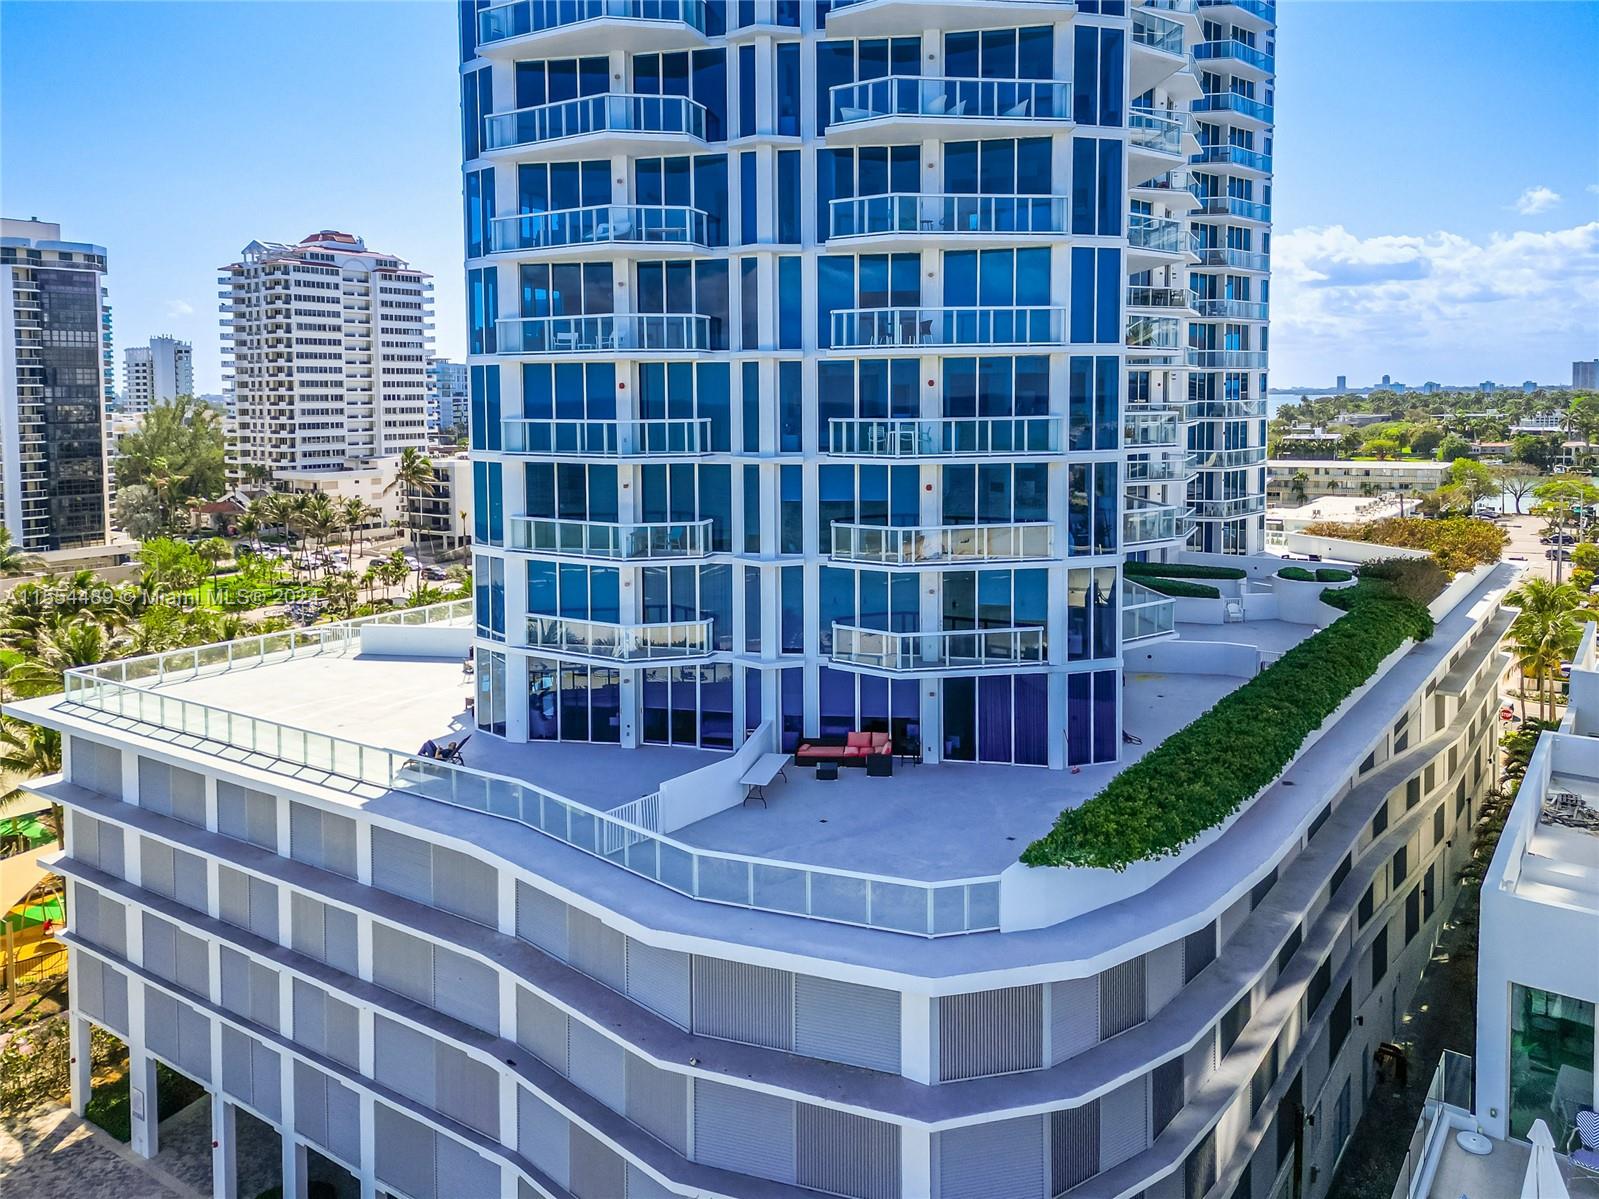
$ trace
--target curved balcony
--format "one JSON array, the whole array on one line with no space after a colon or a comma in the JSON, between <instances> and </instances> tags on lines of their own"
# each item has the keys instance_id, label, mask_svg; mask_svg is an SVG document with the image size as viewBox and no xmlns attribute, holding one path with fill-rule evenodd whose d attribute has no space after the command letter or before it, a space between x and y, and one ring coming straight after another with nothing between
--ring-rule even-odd
<instances>
[{"instance_id":1,"label":"curved balcony","mask_svg":"<svg viewBox=\"0 0 1599 1199\"><path fill-rule=\"evenodd\" d=\"M1226 520L1261 514L1265 511L1266 503L1264 494L1257 494L1226 499L1202 499L1193 501L1193 510L1195 518L1203 520Z\"/></svg>"},{"instance_id":2,"label":"curved balcony","mask_svg":"<svg viewBox=\"0 0 1599 1199\"><path fill-rule=\"evenodd\" d=\"M1148 286L1128 286L1125 305L1131 309L1151 309L1165 311L1193 312L1196 301L1192 289Z\"/></svg>"},{"instance_id":3,"label":"curved balcony","mask_svg":"<svg viewBox=\"0 0 1599 1199\"><path fill-rule=\"evenodd\" d=\"M1267 451L1265 445L1227 450L1207 450L1196 451L1191 457L1196 470L1228 470L1260 465L1266 461Z\"/></svg>"},{"instance_id":4,"label":"curved balcony","mask_svg":"<svg viewBox=\"0 0 1599 1199\"><path fill-rule=\"evenodd\" d=\"M1267 351L1217 350L1204 350L1197 349L1188 351L1188 364L1194 368L1208 370L1248 370L1267 369Z\"/></svg>"},{"instance_id":5,"label":"curved balcony","mask_svg":"<svg viewBox=\"0 0 1599 1199\"><path fill-rule=\"evenodd\" d=\"M1126 323L1125 345L1129 350L1145 354L1180 354L1184 348L1185 339L1182 320L1174 316L1128 316Z\"/></svg>"},{"instance_id":6,"label":"curved balcony","mask_svg":"<svg viewBox=\"0 0 1599 1199\"><path fill-rule=\"evenodd\" d=\"M486 116L483 155L509 157L529 161L580 155L588 157L690 153L705 146L707 110L695 101L682 96L605 93Z\"/></svg>"},{"instance_id":7,"label":"curved balcony","mask_svg":"<svg viewBox=\"0 0 1599 1199\"><path fill-rule=\"evenodd\" d=\"M1274 56L1257 47L1235 39L1201 42L1193 47L1193 57L1197 62L1216 61L1235 67L1242 67L1268 75L1274 74Z\"/></svg>"},{"instance_id":8,"label":"curved balcony","mask_svg":"<svg viewBox=\"0 0 1599 1199\"><path fill-rule=\"evenodd\" d=\"M1236 420L1262 417L1266 415L1266 401L1262 398L1244 398L1228 400L1218 399L1189 402L1189 420Z\"/></svg>"},{"instance_id":9,"label":"curved balcony","mask_svg":"<svg viewBox=\"0 0 1599 1199\"><path fill-rule=\"evenodd\" d=\"M511 548L551 556L610 562L697 559L711 554L711 521L652 523L607 522L519 516L509 519Z\"/></svg>"},{"instance_id":10,"label":"curved balcony","mask_svg":"<svg viewBox=\"0 0 1599 1199\"><path fill-rule=\"evenodd\" d=\"M1229 166L1269 174L1272 170L1272 156L1242 146L1230 145L1204 145L1194 160L1199 163L1212 165Z\"/></svg>"},{"instance_id":11,"label":"curved balcony","mask_svg":"<svg viewBox=\"0 0 1599 1199\"><path fill-rule=\"evenodd\" d=\"M1146 641L1174 634L1175 601L1125 576L1122 580L1121 607L1123 644Z\"/></svg>"},{"instance_id":12,"label":"curved balcony","mask_svg":"<svg viewBox=\"0 0 1599 1199\"><path fill-rule=\"evenodd\" d=\"M569 355L590 355L609 358L619 353L702 353L712 349L710 318L691 314L602 314L585 316L517 317L502 318L496 322L498 354Z\"/></svg>"},{"instance_id":13,"label":"curved balcony","mask_svg":"<svg viewBox=\"0 0 1599 1199\"><path fill-rule=\"evenodd\" d=\"M1237 197L1221 195L1201 195L1196 197L1199 202L1199 210L1206 215L1230 216L1246 220L1268 223L1272 220L1270 205Z\"/></svg>"},{"instance_id":14,"label":"curved balcony","mask_svg":"<svg viewBox=\"0 0 1599 1199\"><path fill-rule=\"evenodd\" d=\"M834 522L832 528L831 560L838 563L888 568L938 568L1002 562L1046 561L1054 558L1054 525L1048 522L947 526L909 527Z\"/></svg>"},{"instance_id":15,"label":"curved balcony","mask_svg":"<svg viewBox=\"0 0 1599 1199\"><path fill-rule=\"evenodd\" d=\"M1174 482L1194 477L1195 469L1192 456L1184 454L1168 454L1158 457L1127 459L1125 476L1128 483L1138 485Z\"/></svg>"},{"instance_id":16,"label":"curved balcony","mask_svg":"<svg viewBox=\"0 0 1599 1199\"><path fill-rule=\"evenodd\" d=\"M829 421L829 456L872 460L893 459L904 460L974 458L1022 459L1033 456L1053 456L1063 449L1062 418L1058 416L1017 417L838 419Z\"/></svg>"},{"instance_id":17,"label":"curved balcony","mask_svg":"<svg viewBox=\"0 0 1599 1199\"><path fill-rule=\"evenodd\" d=\"M1134 450L1176 446L1180 444L1181 431L1179 427L1178 413L1169 409L1138 410L1134 409L1123 413L1123 443L1125 449Z\"/></svg>"},{"instance_id":18,"label":"curved balcony","mask_svg":"<svg viewBox=\"0 0 1599 1199\"><path fill-rule=\"evenodd\" d=\"M642 250L655 257L709 251L713 218L701 210L685 206L659 205L601 205L495 218L490 225L490 253L532 258L555 257L566 259L594 256L612 257L629 250Z\"/></svg>"},{"instance_id":19,"label":"curved balcony","mask_svg":"<svg viewBox=\"0 0 1599 1199\"><path fill-rule=\"evenodd\" d=\"M1192 533L1193 523L1187 508L1181 505L1161 504L1129 497L1125 500L1126 508L1123 515L1123 548L1130 550L1154 544L1185 539Z\"/></svg>"},{"instance_id":20,"label":"curved balcony","mask_svg":"<svg viewBox=\"0 0 1599 1199\"><path fill-rule=\"evenodd\" d=\"M932 31L949 30L960 31L1009 28L1066 21L1075 16L1076 0L835 0L827 16L827 31L830 36L855 37L903 34L907 29Z\"/></svg>"},{"instance_id":21,"label":"curved balcony","mask_svg":"<svg viewBox=\"0 0 1599 1199\"><path fill-rule=\"evenodd\" d=\"M1276 19L1276 6L1274 0L1197 0L1198 9L1232 8L1268 23L1274 23Z\"/></svg>"},{"instance_id":22,"label":"curved balcony","mask_svg":"<svg viewBox=\"0 0 1599 1199\"><path fill-rule=\"evenodd\" d=\"M620 623L531 615L527 619L527 647L556 657L611 663L647 663L706 659L711 653L711 620L651 623Z\"/></svg>"},{"instance_id":23,"label":"curved balcony","mask_svg":"<svg viewBox=\"0 0 1599 1199\"><path fill-rule=\"evenodd\" d=\"M971 307L864 308L834 311L831 321L831 349L840 350L906 351L915 354L942 347L1043 346L1067 344L1065 309L1053 307Z\"/></svg>"},{"instance_id":24,"label":"curved balcony","mask_svg":"<svg viewBox=\"0 0 1599 1199\"><path fill-rule=\"evenodd\" d=\"M1197 250L1199 261L1198 265L1203 268L1224 268L1249 271L1270 272L1270 255L1225 247L1205 247Z\"/></svg>"},{"instance_id":25,"label":"curved balcony","mask_svg":"<svg viewBox=\"0 0 1599 1199\"><path fill-rule=\"evenodd\" d=\"M710 420L693 418L626 420L607 419L595 420L530 418L508 418L501 423L504 452L557 458L650 459L699 457L710 452Z\"/></svg>"},{"instance_id":26,"label":"curved balcony","mask_svg":"<svg viewBox=\"0 0 1599 1199\"><path fill-rule=\"evenodd\" d=\"M891 75L870 80L836 85L830 91L827 142L834 145L899 144L907 140L973 138L985 124L1031 127L1071 123L1070 89L1068 83L1045 80L954 78L905 75Z\"/></svg>"},{"instance_id":27,"label":"curved balcony","mask_svg":"<svg viewBox=\"0 0 1599 1199\"><path fill-rule=\"evenodd\" d=\"M1182 22L1140 6L1132 11L1132 33L1128 66L1130 95L1140 96L1187 65Z\"/></svg>"},{"instance_id":28,"label":"curved balcony","mask_svg":"<svg viewBox=\"0 0 1599 1199\"><path fill-rule=\"evenodd\" d=\"M705 0L515 0L480 10L477 19L478 52L484 57L554 57L591 52L596 45L628 52L683 50L706 46Z\"/></svg>"},{"instance_id":29,"label":"curved balcony","mask_svg":"<svg viewBox=\"0 0 1599 1199\"><path fill-rule=\"evenodd\" d=\"M1221 319L1255 321L1263 321L1268 319L1268 305L1264 302L1219 298L1208 298L1196 300L1196 311L1202 319Z\"/></svg>"},{"instance_id":30,"label":"curved balcony","mask_svg":"<svg viewBox=\"0 0 1599 1199\"><path fill-rule=\"evenodd\" d=\"M833 200L828 206L828 241L848 241L853 248L879 244L896 249L911 249L954 242L964 245L1014 245L1021 238L1064 235L1068 230L1069 197L1042 195L995 195L893 193Z\"/></svg>"},{"instance_id":31,"label":"curved balcony","mask_svg":"<svg viewBox=\"0 0 1599 1199\"><path fill-rule=\"evenodd\" d=\"M861 672L901 675L932 674L970 674L1044 667L1048 666L1047 637L1044 627L1030 626L970 630L888 631L834 623L831 665Z\"/></svg>"},{"instance_id":32,"label":"curved balcony","mask_svg":"<svg viewBox=\"0 0 1599 1199\"><path fill-rule=\"evenodd\" d=\"M1217 92L1206 94L1193 102L1192 110L1197 113L1201 112L1236 117L1245 123L1269 126L1274 123L1274 107L1256 99L1231 92Z\"/></svg>"},{"instance_id":33,"label":"curved balcony","mask_svg":"<svg viewBox=\"0 0 1599 1199\"><path fill-rule=\"evenodd\" d=\"M1180 161L1184 155L1184 136L1187 130L1186 120L1182 115L1157 112L1151 109L1131 108L1127 118L1129 163L1128 168L1129 177L1137 179L1148 177L1170 168L1173 161Z\"/></svg>"},{"instance_id":34,"label":"curved balcony","mask_svg":"<svg viewBox=\"0 0 1599 1199\"><path fill-rule=\"evenodd\" d=\"M1134 213L1128 215L1128 271L1136 272L1181 261L1191 261L1194 244L1193 232L1185 227L1185 222L1174 218Z\"/></svg>"}]
</instances>

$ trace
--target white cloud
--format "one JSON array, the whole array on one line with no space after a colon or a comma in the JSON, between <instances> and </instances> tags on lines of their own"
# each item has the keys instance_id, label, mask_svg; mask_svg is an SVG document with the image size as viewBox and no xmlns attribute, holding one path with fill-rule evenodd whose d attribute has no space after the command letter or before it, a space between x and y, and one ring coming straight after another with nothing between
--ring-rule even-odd
<instances>
[{"instance_id":1,"label":"white cloud","mask_svg":"<svg viewBox=\"0 0 1599 1199\"><path fill-rule=\"evenodd\" d=\"M1592 194L1599 195L1599 183L1592 183L1587 185L1585 190Z\"/></svg>"},{"instance_id":2,"label":"white cloud","mask_svg":"<svg viewBox=\"0 0 1599 1199\"><path fill-rule=\"evenodd\" d=\"M194 307L184 299L167 300L165 306L167 315L173 317L194 315Z\"/></svg>"},{"instance_id":3,"label":"white cloud","mask_svg":"<svg viewBox=\"0 0 1599 1199\"><path fill-rule=\"evenodd\" d=\"M1273 256L1272 339L1274 381L1282 385L1311 384L1341 372L1355 377L1390 372L1406 382L1544 379L1559 379L1580 349L1599 341L1599 225L1599 221L1561 230L1496 234L1482 241L1447 232L1360 238L1341 226L1299 228L1276 237Z\"/></svg>"},{"instance_id":4,"label":"white cloud","mask_svg":"<svg viewBox=\"0 0 1599 1199\"><path fill-rule=\"evenodd\" d=\"M1545 186L1537 186L1526 189L1514 203L1515 210L1523 215L1533 215L1548 210L1561 202L1562 198L1558 193Z\"/></svg>"}]
</instances>

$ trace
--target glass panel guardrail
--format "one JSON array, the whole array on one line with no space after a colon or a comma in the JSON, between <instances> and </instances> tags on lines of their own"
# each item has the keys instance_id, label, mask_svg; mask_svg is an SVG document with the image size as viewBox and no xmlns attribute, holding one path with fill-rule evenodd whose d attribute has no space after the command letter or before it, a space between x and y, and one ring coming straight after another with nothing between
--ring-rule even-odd
<instances>
[{"instance_id":1,"label":"glass panel guardrail","mask_svg":"<svg viewBox=\"0 0 1599 1199\"><path fill-rule=\"evenodd\" d=\"M485 122L484 148L492 151L599 133L637 133L678 134L704 141L707 113L701 104L682 96L604 93L487 116Z\"/></svg>"},{"instance_id":2,"label":"glass panel guardrail","mask_svg":"<svg viewBox=\"0 0 1599 1199\"><path fill-rule=\"evenodd\" d=\"M1038 417L855 419L834 419L829 422L829 453L837 455L900 458L1055 453L1060 451L1062 418L1055 415Z\"/></svg>"},{"instance_id":3,"label":"glass panel guardrail","mask_svg":"<svg viewBox=\"0 0 1599 1199\"><path fill-rule=\"evenodd\" d=\"M1183 323L1176 317L1131 316L1126 321L1126 347L1136 349L1180 350L1184 347Z\"/></svg>"},{"instance_id":4,"label":"glass panel guardrail","mask_svg":"<svg viewBox=\"0 0 1599 1199\"><path fill-rule=\"evenodd\" d=\"M1014 668L1019 665L1047 663L1047 641L1044 627L1029 626L963 630L895 631L864 628L837 623L833 624L833 662L892 672L949 669Z\"/></svg>"},{"instance_id":5,"label":"glass panel guardrail","mask_svg":"<svg viewBox=\"0 0 1599 1199\"><path fill-rule=\"evenodd\" d=\"M1183 28L1180 22L1149 11L1147 5L1134 10L1132 31L1134 44L1181 57L1184 53Z\"/></svg>"},{"instance_id":6,"label":"glass panel guardrail","mask_svg":"<svg viewBox=\"0 0 1599 1199\"><path fill-rule=\"evenodd\" d=\"M1176 155L1181 153L1181 140L1184 127L1182 120L1174 115L1170 116L1135 107L1129 110L1128 117L1129 140L1132 145L1157 152Z\"/></svg>"},{"instance_id":7,"label":"glass panel guardrail","mask_svg":"<svg viewBox=\"0 0 1599 1199\"><path fill-rule=\"evenodd\" d=\"M1123 442L1127 448L1157 446L1173 446L1179 443L1179 426L1177 414L1171 410L1161 409L1147 412L1129 411L1123 414Z\"/></svg>"},{"instance_id":8,"label":"glass panel guardrail","mask_svg":"<svg viewBox=\"0 0 1599 1199\"><path fill-rule=\"evenodd\" d=\"M1197 60L1225 60L1246 64L1268 73L1274 72L1274 57L1257 47L1235 39L1226 39L1198 43L1193 48L1193 57Z\"/></svg>"},{"instance_id":9,"label":"glass panel guardrail","mask_svg":"<svg viewBox=\"0 0 1599 1199\"><path fill-rule=\"evenodd\" d=\"M1234 165L1270 173L1272 169L1272 160L1270 156L1243 146L1231 145L1206 145L1201 148L1199 162Z\"/></svg>"},{"instance_id":10,"label":"glass panel guardrail","mask_svg":"<svg viewBox=\"0 0 1599 1199\"><path fill-rule=\"evenodd\" d=\"M1181 253L1186 247L1182 224L1178 220L1135 213L1128 216L1128 238L1130 245L1139 248L1168 253Z\"/></svg>"},{"instance_id":11,"label":"glass panel guardrail","mask_svg":"<svg viewBox=\"0 0 1599 1199\"><path fill-rule=\"evenodd\" d=\"M538 615L528 615L528 643L531 647L610 661L641 661L705 656L711 652L711 620L626 624Z\"/></svg>"},{"instance_id":12,"label":"glass panel guardrail","mask_svg":"<svg viewBox=\"0 0 1599 1199\"><path fill-rule=\"evenodd\" d=\"M1188 309L1194 307L1196 301L1194 292L1190 289L1180 288L1141 286L1128 286L1126 302L1128 307L1147 308L1165 308Z\"/></svg>"},{"instance_id":13,"label":"glass panel guardrail","mask_svg":"<svg viewBox=\"0 0 1599 1199\"><path fill-rule=\"evenodd\" d=\"M1259 271L1270 271L1269 255L1231 248L1210 246L1197 249L1200 260L1199 265L1208 267L1225 266L1246 270Z\"/></svg>"},{"instance_id":14,"label":"glass panel guardrail","mask_svg":"<svg viewBox=\"0 0 1599 1199\"><path fill-rule=\"evenodd\" d=\"M516 0L512 3L486 8L478 13L478 40L480 44L490 44L507 38L548 31L581 22L606 18L643 21L679 21L703 33L705 29L705 0Z\"/></svg>"},{"instance_id":15,"label":"glass panel guardrail","mask_svg":"<svg viewBox=\"0 0 1599 1199\"><path fill-rule=\"evenodd\" d=\"M835 348L878 348L908 346L964 346L1065 344L1065 309L1052 307L985 307L950 307L874 308L834 311L831 322L831 345Z\"/></svg>"},{"instance_id":16,"label":"glass panel guardrail","mask_svg":"<svg viewBox=\"0 0 1599 1199\"><path fill-rule=\"evenodd\" d=\"M846 125L891 116L952 119L971 118L1026 121L1070 118L1070 89L1067 83L1045 80L957 78L904 75L890 75L874 79L836 85L830 89L830 124Z\"/></svg>"},{"instance_id":17,"label":"glass panel guardrail","mask_svg":"<svg viewBox=\"0 0 1599 1199\"><path fill-rule=\"evenodd\" d=\"M618 243L637 243L652 246L688 245L704 247L710 245L710 216L701 210L684 206L658 205L601 205L496 218L491 222L491 250L495 253Z\"/></svg>"},{"instance_id":18,"label":"glass panel guardrail","mask_svg":"<svg viewBox=\"0 0 1599 1199\"><path fill-rule=\"evenodd\" d=\"M1175 601L1124 577L1122 597L1122 636L1124 643L1173 632L1175 619Z\"/></svg>"},{"instance_id":19,"label":"glass panel guardrail","mask_svg":"<svg viewBox=\"0 0 1599 1199\"><path fill-rule=\"evenodd\" d=\"M1230 299L1199 299L1196 303L1196 310L1201 317L1212 318L1225 318L1245 320L1265 320L1268 316L1268 307L1264 302Z\"/></svg>"},{"instance_id":20,"label":"glass panel guardrail","mask_svg":"<svg viewBox=\"0 0 1599 1199\"><path fill-rule=\"evenodd\" d=\"M874 235L932 233L951 234L1060 234L1067 230L1068 197L1044 195L972 195L895 193L833 200L829 205L829 238Z\"/></svg>"},{"instance_id":21,"label":"glass panel guardrail","mask_svg":"<svg viewBox=\"0 0 1599 1199\"><path fill-rule=\"evenodd\" d=\"M1187 354L1187 359L1190 366L1200 369L1225 369L1236 370L1265 369L1267 365L1267 353L1263 351L1209 350L1190 349Z\"/></svg>"},{"instance_id":22,"label":"glass panel guardrail","mask_svg":"<svg viewBox=\"0 0 1599 1199\"><path fill-rule=\"evenodd\" d=\"M713 349L709 317L689 314L604 314L587 316L505 317L496 322L498 353L511 354L603 353L613 351L703 351Z\"/></svg>"},{"instance_id":23,"label":"glass panel guardrail","mask_svg":"<svg viewBox=\"0 0 1599 1199\"><path fill-rule=\"evenodd\" d=\"M691 456L708 452L710 441L710 420L689 418L629 421L508 418L502 421L502 443L507 452L558 455L616 457Z\"/></svg>"},{"instance_id":24,"label":"glass panel guardrail","mask_svg":"<svg viewBox=\"0 0 1599 1199\"><path fill-rule=\"evenodd\" d=\"M835 522L832 526L832 556L835 560L885 566L907 566L961 562L1039 560L1053 557L1053 525L1045 522L962 526L899 527Z\"/></svg>"},{"instance_id":25,"label":"glass panel guardrail","mask_svg":"<svg viewBox=\"0 0 1599 1199\"><path fill-rule=\"evenodd\" d=\"M640 560L702 557L710 552L711 521L643 524L612 523L535 517L511 516L510 521L511 545L514 549L574 557L617 560Z\"/></svg>"},{"instance_id":26,"label":"glass panel guardrail","mask_svg":"<svg viewBox=\"0 0 1599 1199\"><path fill-rule=\"evenodd\" d=\"M1271 124L1274 120L1274 108L1251 97L1232 92L1215 92L1204 95L1193 103L1193 112L1230 112Z\"/></svg>"}]
</instances>

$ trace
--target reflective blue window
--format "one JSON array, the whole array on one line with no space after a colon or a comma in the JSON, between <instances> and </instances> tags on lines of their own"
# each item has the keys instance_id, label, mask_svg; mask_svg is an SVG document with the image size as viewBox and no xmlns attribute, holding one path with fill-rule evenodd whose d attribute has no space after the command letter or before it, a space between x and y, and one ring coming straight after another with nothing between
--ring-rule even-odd
<instances>
[{"instance_id":1,"label":"reflective blue window","mask_svg":"<svg viewBox=\"0 0 1599 1199\"><path fill-rule=\"evenodd\" d=\"M781 650L785 653L801 653L804 648L804 567L795 565L782 567L780 573L781 603Z\"/></svg>"},{"instance_id":2,"label":"reflective blue window","mask_svg":"<svg viewBox=\"0 0 1599 1199\"><path fill-rule=\"evenodd\" d=\"M800 150L781 150L777 152L778 240L785 244L797 244L801 241L800 222L800 207L802 191L800 176Z\"/></svg>"},{"instance_id":3,"label":"reflective blue window","mask_svg":"<svg viewBox=\"0 0 1599 1199\"><path fill-rule=\"evenodd\" d=\"M752 43L738 47L739 87L739 107L738 136L743 137L753 136L756 132L755 47Z\"/></svg>"},{"instance_id":4,"label":"reflective blue window","mask_svg":"<svg viewBox=\"0 0 1599 1199\"><path fill-rule=\"evenodd\" d=\"M778 287L777 306L779 339L778 344L781 349L802 349L803 331L802 282L802 260L797 256L787 255L778 258Z\"/></svg>"},{"instance_id":5,"label":"reflective blue window","mask_svg":"<svg viewBox=\"0 0 1599 1199\"><path fill-rule=\"evenodd\" d=\"M801 45L795 42L784 42L776 44L776 96L777 134L781 136L800 136L801 56ZM798 5L797 0L787 6L794 11L796 26Z\"/></svg>"},{"instance_id":6,"label":"reflective blue window","mask_svg":"<svg viewBox=\"0 0 1599 1199\"><path fill-rule=\"evenodd\" d=\"M759 372L758 363L746 362L741 367L741 419L742 427L741 448L744 453L755 453L759 451L759 425L760 413Z\"/></svg>"},{"instance_id":7,"label":"reflective blue window","mask_svg":"<svg viewBox=\"0 0 1599 1199\"><path fill-rule=\"evenodd\" d=\"M742 244L752 244L758 241L757 178L757 154L753 151L747 151L740 154L740 240Z\"/></svg>"},{"instance_id":8,"label":"reflective blue window","mask_svg":"<svg viewBox=\"0 0 1599 1199\"><path fill-rule=\"evenodd\" d=\"M501 449L502 443L500 384L500 367L496 365L472 366L469 372L470 414L470 443L474 449Z\"/></svg>"},{"instance_id":9,"label":"reflective blue window","mask_svg":"<svg viewBox=\"0 0 1599 1199\"><path fill-rule=\"evenodd\" d=\"M778 363L778 384L779 452L798 452L802 450L803 420L802 370L800 362L787 361Z\"/></svg>"}]
</instances>

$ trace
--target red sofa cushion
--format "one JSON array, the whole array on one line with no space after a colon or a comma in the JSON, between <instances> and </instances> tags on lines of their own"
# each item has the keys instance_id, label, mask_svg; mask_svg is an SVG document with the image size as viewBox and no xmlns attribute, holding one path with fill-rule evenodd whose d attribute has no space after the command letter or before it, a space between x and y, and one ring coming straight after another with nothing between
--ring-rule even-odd
<instances>
[{"instance_id":1,"label":"red sofa cushion","mask_svg":"<svg viewBox=\"0 0 1599 1199\"><path fill-rule=\"evenodd\" d=\"M872 734L864 732L848 732L846 739L846 747L865 750L872 746Z\"/></svg>"}]
</instances>

